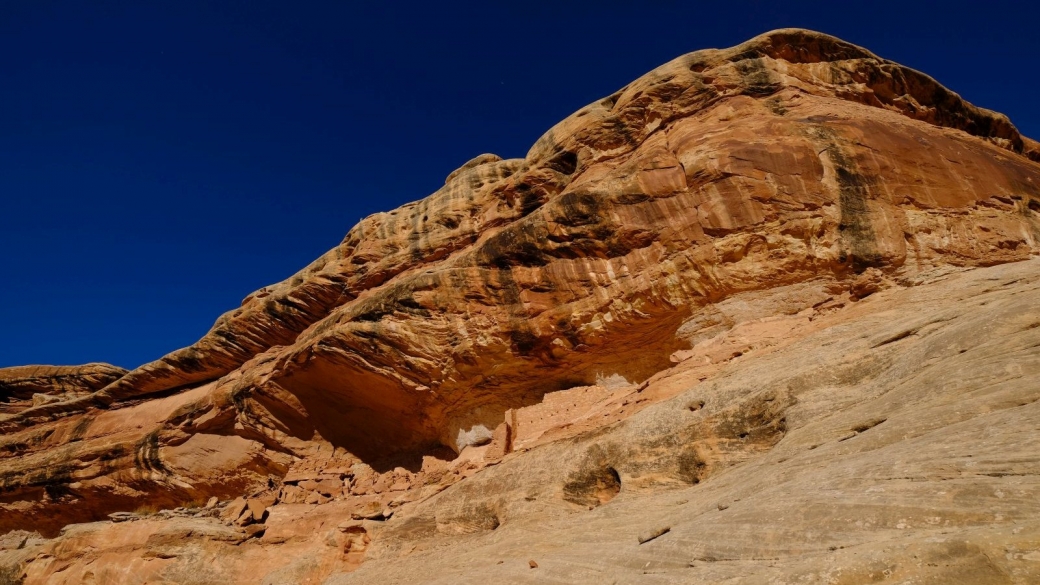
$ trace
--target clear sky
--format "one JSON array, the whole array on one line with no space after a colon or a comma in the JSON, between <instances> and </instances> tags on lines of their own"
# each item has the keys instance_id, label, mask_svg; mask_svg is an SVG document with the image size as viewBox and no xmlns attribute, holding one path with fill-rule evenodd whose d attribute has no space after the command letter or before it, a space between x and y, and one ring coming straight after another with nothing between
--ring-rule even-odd
<instances>
[{"instance_id":1,"label":"clear sky","mask_svg":"<svg viewBox=\"0 0 1040 585\"><path fill-rule=\"evenodd\" d=\"M978 105L1007 113L1024 134L1040 138L1038 61L1040 11L1030 2L812 2L665 1L399 2L14 0L0 2L0 353L0 364L108 362L131 368L192 342L253 289L284 279L339 242L358 218L429 195L454 168L483 151L518 158L553 123L677 55L702 48L731 46L770 29L795 26L828 32L929 74Z\"/></svg>"}]
</instances>

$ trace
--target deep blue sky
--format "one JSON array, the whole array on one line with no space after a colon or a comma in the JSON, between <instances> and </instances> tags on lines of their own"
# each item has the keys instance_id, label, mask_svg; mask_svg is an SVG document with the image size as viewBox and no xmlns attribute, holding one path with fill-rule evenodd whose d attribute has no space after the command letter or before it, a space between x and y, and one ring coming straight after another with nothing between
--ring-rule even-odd
<instances>
[{"instance_id":1,"label":"deep blue sky","mask_svg":"<svg viewBox=\"0 0 1040 585\"><path fill-rule=\"evenodd\" d=\"M105 361L131 368L198 339L223 311L236 307L247 293L288 276L337 243L360 217L426 196L456 167L483 151L518 158L553 123L667 60L699 48L731 46L774 27L798 26L828 32L930 74L976 104L1007 113L1025 134L1040 138L1037 12L1030 3L798 2L563 1L386 3L277 1L208 2L8 0L0 7L0 365Z\"/></svg>"}]
</instances>

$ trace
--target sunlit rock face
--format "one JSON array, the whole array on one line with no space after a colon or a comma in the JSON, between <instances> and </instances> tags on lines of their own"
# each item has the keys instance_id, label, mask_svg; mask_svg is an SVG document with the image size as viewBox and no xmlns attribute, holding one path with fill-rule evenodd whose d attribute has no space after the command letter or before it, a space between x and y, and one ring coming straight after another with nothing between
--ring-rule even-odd
<instances>
[{"instance_id":1,"label":"sunlit rock face","mask_svg":"<svg viewBox=\"0 0 1040 585\"><path fill-rule=\"evenodd\" d=\"M247 526L286 514L279 506L321 506L360 497L353 509L365 523L468 477L458 466L476 470L522 446L621 421L657 398L622 398L671 368L705 359L706 372L752 349L733 333L753 320L822 313L941 271L1029 260L1040 248L1040 146L1021 136L1005 116L969 104L927 76L824 34L781 29L730 49L696 51L666 64L553 126L521 160L482 154L449 175L441 189L417 202L363 219L336 247L289 279L256 292L227 314L197 343L127 373L96 365L60 392L34 392L34 381L9 392L0 423L0 530L36 530L49 537L65 526L148 505L158 509L249 495L229 521ZM759 417L769 429L751 449L718 456L732 463L771 449L784 435L785 396L735 407L703 431L736 442L726 421ZM596 506L612 499L624 481L605 453L572 478L569 501ZM356 565L369 541L369 531L347 526L337 541ZM669 477L706 479L712 464L690 455ZM753 329L745 339L782 339L787 321L777 330ZM482 512L460 530L496 524L498 515ZM619 409L590 422L589 413L616 398ZM656 446L639 457L671 459Z\"/></svg>"},{"instance_id":2,"label":"sunlit rock face","mask_svg":"<svg viewBox=\"0 0 1040 585\"><path fill-rule=\"evenodd\" d=\"M79 366L44 366L40 365L0 368L0 413L7 414L17 413L30 407L68 401L87 395L104 387L117 380L127 373L125 369L103 363L92 363Z\"/></svg>"}]
</instances>

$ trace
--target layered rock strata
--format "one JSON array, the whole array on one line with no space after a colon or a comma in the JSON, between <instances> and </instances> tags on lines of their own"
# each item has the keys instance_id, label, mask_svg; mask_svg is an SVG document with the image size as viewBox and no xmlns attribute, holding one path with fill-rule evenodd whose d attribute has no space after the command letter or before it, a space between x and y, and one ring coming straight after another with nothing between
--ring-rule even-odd
<instances>
[{"instance_id":1,"label":"layered rock strata","mask_svg":"<svg viewBox=\"0 0 1040 585\"><path fill-rule=\"evenodd\" d=\"M676 356L674 365L639 386L570 388L503 417L511 436L466 450L457 460L427 465L420 475L401 468L379 472L367 466L299 465L272 488L263 485L237 499L113 514L111 520L68 526L52 539L27 529L0 538L0 576L45 584L136 584L471 583L735 582L752 584L901 582L1024 585L1040 580L1040 464L1032 441L1040 430L1040 259L986 268L934 270L854 301L846 294L796 313L754 317L778 302L778 295L753 290L719 304L719 313L740 323Z\"/></svg>"},{"instance_id":2,"label":"layered rock strata","mask_svg":"<svg viewBox=\"0 0 1040 585\"><path fill-rule=\"evenodd\" d=\"M401 511L441 493L468 493L461 487L488 465L560 439L577 440L685 390L693 378L668 378L675 367L705 381L734 359L812 332L814 320L890 288L911 287L932 272L1024 261L1040 252L1040 150L1002 115L975 107L928 77L828 35L781 29L730 49L697 51L661 66L611 96L580 110L548 131L522 160L483 154L449 175L443 187L423 200L365 219L335 248L292 277L249 296L193 346L56 400L8 409L0 420L0 531L29 530L51 539L66 525L138 510L143 539L163 530L147 513L180 507L208 522L239 529L214 528L217 540L303 538L276 534L287 518L311 518L319 526L346 521L332 539L348 558L321 565L326 574L355 566L371 542L371 522L401 521ZM781 392L731 404L685 432L697 449L646 439L646 473L682 486L776 449L785 439L791 396ZM594 508L614 498L635 472L610 466L610 449L587 455L563 491L567 505ZM434 533L482 531L504 521L494 505L460 524L435 518Z\"/></svg>"},{"instance_id":3,"label":"layered rock strata","mask_svg":"<svg viewBox=\"0 0 1040 585\"><path fill-rule=\"evenodd\" d=\"M105 387L119 379L128 372L125 369L103 363L92 363L79 366L24 366L0 368L0 413L9 414L17 413L29 407L60 402L68 402L86 396Z\"/></svg>"}]
</instances>

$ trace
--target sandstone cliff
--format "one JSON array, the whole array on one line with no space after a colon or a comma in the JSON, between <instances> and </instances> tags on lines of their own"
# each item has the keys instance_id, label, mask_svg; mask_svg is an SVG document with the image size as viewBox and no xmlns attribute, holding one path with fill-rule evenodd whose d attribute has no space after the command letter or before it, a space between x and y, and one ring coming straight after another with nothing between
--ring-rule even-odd
<instances>
[{"instance_id":1,"label":"sandstone cliff","mask_svg":"<svg viewBox=\"0 0 1040 585\"><path fill-rule=\"evenodd\" d=\"M0 413L15 413L30 407L44 404L70 401L75 398L85 396L106 386L122 377L128 371L108 364L93 363L80 366L27 366L0 368Z\"/></svg>"},{"instance_id":2,"label":"sandstone cliff","mask_svg":"<svg viewBox=\"0 0 1040 585\"><path fill-rule=\"evenodd\" d=\"M695 552L712 567L695 578L726 579L752 566L761 580L818 569L832 543L875 543L861 575L909 554L900 538L940 555L921 541L929 526L954 526L972 544L954 556L975 569L1008 519L1022 520L1021 549L1039 534L1035 505L1027 505L1036 460L988 458L997 475L957 475L967 485L940 514L922 500L926 485L897 488L895 500L854 496L852 489L904 473L935 482L948 445L972 446L974 417L992 412L1004 429L990 443L1009 449L1035 426L1035 298L1040 222L1040 150L1002 115L973 106L929 77L830 36L782 29L730 49L698 51L673 60L554 126L519 160L482 154L448 176L442 188L423 200L365 219L335 248L289 279L250 295L197 343L127 373L93 365L80 370L0 371L0 389L17 402L0 413L0 529L18 541L3 561L34 582L113 582L104 564L137 562L139 582L256 582L253 563L267 570L267 582L343 581L387 570L381 559L410 558L397 572L402 583L432 560L412 553L464 540L482 555L525 555L523 534L537 518L592 522L621 541L567 527L570 546L531 547L561 562L553 579L599 581L573 560L635 536L617 533L619 519L678 514L674 534L637 546L668 547L662 582L690 578L673 564ZM747 536L724 541L696 529L712 498L748 499L731 530ZM804 492L825 476L837 501L818 516L791 517L822 501ZM473 555L442 567L444 579L481 574ZM1015 494L1015 514L977 494L992 489ZM1013 561L992 570L1014 580L1034 569ZM755 543L752 518L765 517L767 540ZM855 529L835 527L841 515L869 518ZM680 494L692 504L681 513L664 504ZM973 344L993 346L983 356L967 355ZM775 507L760 492L775 484ZM493 532L493 542L459 535ZM718 560L741 561L730 575ZM868 463L882 453L891 467ZM1014 268L980 268L1025 260ZM968 501L985 508L971 517Z\"/></svg>"}]
</instances>

